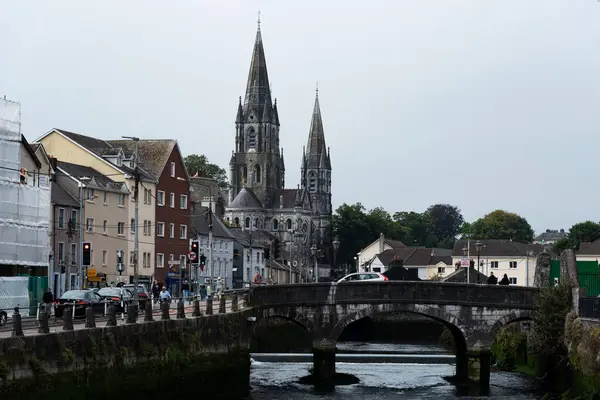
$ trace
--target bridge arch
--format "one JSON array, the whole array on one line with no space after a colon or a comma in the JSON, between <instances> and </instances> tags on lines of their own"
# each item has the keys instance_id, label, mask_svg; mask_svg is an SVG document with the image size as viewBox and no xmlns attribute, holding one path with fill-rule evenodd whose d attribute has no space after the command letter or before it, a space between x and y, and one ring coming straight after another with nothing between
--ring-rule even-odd
<instances>
[{"instance_id":1,"label":"bridge arch","mask_svg":"<svg viewBox=\"0 0 600 400\"><path fill-rule=\"evenodd\" d=\"M293 323L305 330L313 336L314 336L315 329L313 321L308 318L305 314L298 312L294 307L282 307L278 308L266 308L255 314L257 320L255 326L259 326L262 323L271 319L276 319L285 320Z\"/></svg>"},{"instance_id":2,"label":"bridge arch","mask_svg":"<svg viewBox=\"0 0 600 400\"><path fill-rule=\"evenodd\" d=\"M511 323L523 321L528 320L533 320L533 310L516 310L500 317L488 331L488 336L493 340L498 332L502 327Z\"/></svg>"},{"instance_id":3,"label":"bridge arch","mask_svg":"<svg viewBox=\"0 0 600 400\"><path fill-rule=\"evenodd\" d=\"M369 305L347 315L338 321L330 332L329 338L335 342L347 326L354 322L366 317L372 317L378 314L384 314L396 312L403 312L425 316L444 325L452 334L455 344L457 353L461 353L467 350L467 337L465 329L466 325L464 321L452 314L447 312L441 308L434 305L393 303L391 304L383 304Z\"/></svg>"}]
</instances>

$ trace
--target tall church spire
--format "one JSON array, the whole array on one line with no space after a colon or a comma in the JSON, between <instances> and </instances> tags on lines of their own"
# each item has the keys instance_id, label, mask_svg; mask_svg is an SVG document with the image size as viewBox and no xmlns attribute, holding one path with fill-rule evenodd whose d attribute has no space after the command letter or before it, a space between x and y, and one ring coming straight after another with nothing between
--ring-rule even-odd
<instances>
[{"instance_id":1,"label":"tall church spire","mask_svg":"<svg viewBox=\"0 0 600 400\"><path fill-rule=\"evenodd\" d=\"M326 153L326 148L324 132L319 100L319 92L317 84L316 94L312 118L309 133L307 148L307 168L319 168L322 156L325 155L327 164L329 164L329 158ZM326 167L330 169L330 166Z\"/></svg>"},{"instance_id":2,"label":"tall church spire","mask_svg":"<svg viewBox=\"0 0 600 400\"><path fill-rule=\"evenodd\" d=\"M260 25L260 11L257 22L258 26L248 77L246 92L244 102L244 110L246 113L252 109L256 110L259 119L263 114L265 104L272 104L266 61L263 44Z\"/></svg>"}]
</instances>

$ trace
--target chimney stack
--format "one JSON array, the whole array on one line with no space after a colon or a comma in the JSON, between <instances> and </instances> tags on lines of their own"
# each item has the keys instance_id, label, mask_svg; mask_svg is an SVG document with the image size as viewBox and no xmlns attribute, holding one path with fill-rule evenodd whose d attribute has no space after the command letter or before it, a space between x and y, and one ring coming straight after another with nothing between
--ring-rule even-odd
<instances>
[{"instance_id":1,"label":"chimney stack","mask_svg":"<svg viewBox=\"0 0 600 400\"><path fill-rule=\"evenodd\" d=\"M380 233L379 242L379 254L383 253L385 250L385 237L383 233Z\"/></svg>"}]
</instances>

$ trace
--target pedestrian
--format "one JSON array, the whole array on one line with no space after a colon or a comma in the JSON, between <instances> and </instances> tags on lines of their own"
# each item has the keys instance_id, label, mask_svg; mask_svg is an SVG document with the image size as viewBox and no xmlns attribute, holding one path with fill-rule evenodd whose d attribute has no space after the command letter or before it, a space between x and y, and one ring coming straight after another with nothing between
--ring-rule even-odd
<instances>
[{"instance_id":1,"label":"pedestrian","mask_svg":"<svg viewBox=\"0 0 600 400\"><path fill-rule=\"evenodd\" d=\"M51 314L51 305L54 301L54 297L52 292L49 286L43 296L44 310L44 311L49 317Z\"/></svg>"},{"instance_id":2,"label":"pedestrian","mask_svg":"<svg viewBox=\"0 0 600 400\"><path fill-rule=\"evenodd\" d=\"M497 285L498 281L497 277L495 276L493 272L490 272L490 275L487 280L487 284L492 285Z\"/></svg>"},{"instance_id":3,"label":"pedestrian","mask_svg":"<svg viewBox=\"0 0 600 400\"><path fill-rule=\"evenodd\" d=\"M159 296L161 291L161 287L155 279L153 282L153 284L151 290L154 302L155 303L157 303L159 299Z\"/></svg>"},{"instance_id":4,"label":"pedestrian","mask_svg":"<svg viewBox=\"0 0 600 400\"><path fill-rule=\"evenodd\" d=\"M207 295L207 289L205 285L203 284L201 285L200 286L199 293L201 300L202 301L204 301L206 299Z\"/></svg>"},{"instance_id":5,"label":"pedestrian","mask_svg":"<svg viewBox=\"0 0 600 400\"><path fill-rule=\"evenodd\" d=\"M182 288L184 301L187 301L189 294L189 285L188 280L184 280L183 285L182 283Z\"/></svg>"},{"instance_id":6,"label":"pedestrian","mask_svg":"<svg viewBox=\"0 0 600 400\"><path fill-rule=\"evenodd\" d=\"M499 283L499 285L510 285L510 281L508 277L507 278L507 274L504 274L503 278L502 279Z\"/></svg>"},{"instance_id":7,"label":"pedestrian","mask_svg":"<svg viewBox=\"0 0 600 400\"><path fill-rule=\"evenodd\" d=\"M171 296L169 292L167 290L165 286L163 286L159 296L161 302L169 301L171 300Z\"/></svg>"}]
</instances>

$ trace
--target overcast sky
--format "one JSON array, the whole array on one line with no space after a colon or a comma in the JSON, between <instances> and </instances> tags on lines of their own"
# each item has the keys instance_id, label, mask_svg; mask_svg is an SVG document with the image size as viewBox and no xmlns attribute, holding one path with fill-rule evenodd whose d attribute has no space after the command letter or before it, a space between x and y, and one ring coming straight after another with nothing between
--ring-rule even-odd
<instances>
[{"instance_id":1,"label":"overcast sky","mask_svg":"<svg viewBox=\"0 0 600 400\"><path fill-rule=\"evenodd\" d=\"M244 91L256 29L257 10L261 10L262 30L273 94L277 98L289 188L299 183L301 150L307 139L317 80L326 138L333 159L333 204L361 202L368 208L382 206L390 211L421 210L438 201L459 206L468 221L498 208L522 214L538 232L547 228L566 228L583 219L600 220L599 150L600 146L600 3L595 0L380 0L361 1L339 0L270 1L236 0L136 0L68 1L0 0L0 94L22 102L23 132L32 141L53 126L109 140L132 134L144 138L177 138L184 153L203 153L226 170L234 143L234 125L238 98Z\"/></svg>"}]
</instances>

